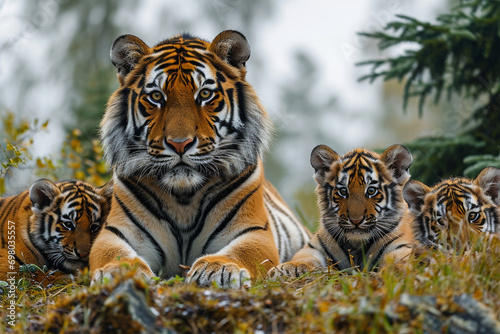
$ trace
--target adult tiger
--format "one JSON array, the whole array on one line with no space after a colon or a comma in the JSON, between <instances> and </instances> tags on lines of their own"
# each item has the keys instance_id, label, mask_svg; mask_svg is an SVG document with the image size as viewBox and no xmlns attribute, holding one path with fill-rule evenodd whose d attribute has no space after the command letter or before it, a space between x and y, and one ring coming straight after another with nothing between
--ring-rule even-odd
<instances>
[{"instance_id":1,"label":"adult tiger","mask_svg":"<svg viewBox=\"0 0 500 334\"><path fill-rule=\"evenodd\" d=\"M101 188L95 188L91 185L82 181L65 181L54 183L46 179L40 179L33 184L30 189L11 197L0 199L0 221L1 237L0 260L0 279L4 280L8 277L19 271L19 266L26 264L35 264L41 267L45 265L50 269L57 269L67 273L72 273L87 266L91 245L101 227L103 221L109 211L112 189L112 182Z\"/></svg>"},{"instance_id":2,"label":"adult tiger","mask_svg":"<svg viewBox=\"0 0 500 334\"><path fill-rule=\"evenodd\" d=\"M294 256L291 261L272 268L268 274L272 279L281 276L297 277L314 269L327 267L329 262L341 270L353 267L372 269L379 264L384 266L390 258L390 262L403 260L409 256L416 244L408 218L410 214L402 195L403 186L410 176L408 170L412 162L412 155L403 145L393 145L380 155L364 149L356 149L347 153L342 157L325 145L320 145L313 150L311 156L311 164L315 170L316 190L318 204L320 211L320 227L309 243Z\"/></svg>"},{"instance_id":3,"label":"adult tiger","mask_svg":"<svg viewBox=\"0 0 500 334\"><path fill-rule=\"evenodd\" d=\"M500 233L500 210L498 206L500 202L500 169L492 167L487 167L473 180L462 177L456 177L441 181L431 188L416 180L412 180L405 185L403 194L416 220L417 236L422 243L430 247L467 246L471 233Z\"/></svg>"},{"instance_id":4,"label":"adult tiger","mask_svg":"<svg viewBox=\"0 0 500 334\"><path fill-rule=\"evenodd\" d=\"M117 67L120 87L110 98L106 112L101 123L101 136L106 157L114 169L115 186L111 212L104 229L95 242L89 259L94 281L112 274L122 261L135 264L148 276L172 276L181 273L180 265L192 266L187 275L187 281L207 286L215 282L224 288L251 284L249 280L265 273L271 266L288 259L309 240L309 233L297 220L272 185L264 179L261 155L270 138L270 121L251 86L245 80L245 63L250 55L250 47L245 37L237 31L223 31L211 43L186 34L168 39L150 48L136 36L124 35L116 39L111 49L111 61Z\"/></svg>"}]
</instances>

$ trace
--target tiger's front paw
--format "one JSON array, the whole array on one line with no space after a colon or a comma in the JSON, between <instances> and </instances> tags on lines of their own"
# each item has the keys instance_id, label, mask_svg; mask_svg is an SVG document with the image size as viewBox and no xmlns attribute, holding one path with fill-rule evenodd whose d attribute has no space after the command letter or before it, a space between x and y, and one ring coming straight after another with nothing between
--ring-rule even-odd
<instances>
[{"instance_id":1,"label":"tiger's front paw","mask_svg":"<svg viewBox=\"0 0 500 334\"><path fill-rule=\"evenodd\" d=\"M230 288L251 287L251 276L249 271L233 262L227 262L222 260L212 259L205 257L196 261L191 268L187 275L186 282L189 283L194 282L201 286L210 286L215 283L218 287L225 288Z\"/></svg>"},{"instance_id":2,"label":"tiger's front paw","mask_svg":"<svg viewBox=\"0 0 500 334\"><path fill-rule=\"evenodd\" d=\"M148 265L141 261L133 260L134 261L113 262L106 265L104 267L93 270L92 276L91 285L98 283L103 283L107 280L112 281L115 276L123 275L127 272L133 270L136 277L141 276L149 279L155 276L151 270Z\"/></svg>"},{"instance_id":3,"label":"tiger's front paw","mask_svg":"<svg viewBox=\"0 0 500 334\"><path fill-rule=\"evenodd\" d=\"M92 275L91 284L92 285L100 283L104 283L107 280L112 281L114 274L120 272L120 266L115 264L109 264L102 268L97 269L93 271Z\"/></svg>"},{"instance_id":4,"label":"tiger's front paw","mask_svg":"<svg viewBox=\"0 0 500 334\"><path fill-rule=\"evenodd\" d=\"M270 269L267 275L268 278L273 279L281 278L286 277L293 278L297 278L301 276L314 270L314 267L308 264L300 262L286 262L274 267Z\"/></svg>"}]
</instances>

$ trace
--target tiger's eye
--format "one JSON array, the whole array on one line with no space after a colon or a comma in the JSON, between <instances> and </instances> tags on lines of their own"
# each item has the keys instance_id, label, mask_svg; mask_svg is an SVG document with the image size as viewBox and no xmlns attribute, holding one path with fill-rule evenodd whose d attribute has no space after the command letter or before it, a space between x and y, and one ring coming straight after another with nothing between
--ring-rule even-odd
<instances>
[{"instance_id":1,"label":"tiger's eye","mask_svg":"<svg viewBox=\"0 0 500 334\"><path fill-rule=\"evenodd\" d=\"M208 89L203 89L199 92L199 96L203 99L207 99L212 95L212 91Z\"/></svg>"},{"instance_id":2,"label":"tiger's eye","mask_svg":"<svg viewBox=\"0 0 500 334\"><path fill-rule=\"evenodd\" d=\"M74 229L75 227L73 223L74 222L68 221L61 221L62 225L65 229L70 230L70 231Z\"/></svg>"},{"instance_id":3,"label":"tiger's eye","mask_svg":"<svg viewBox=\"0 0 500 334\"><path fill-rule=\"evenodd\" d=\"M369 196L373 196L377 194L378 193L378 189L374 187L368 187L367 191L367 195Z\"/></svg>"},{"instance_id":4,"label":"tiger's eye","mask_svg":"<svg viewBox=\"0 0 500 334\"><path fill-rule=\"evenodd\" d=\"M154 92L150 93L150 97L155 101L161 101L163 98L163 94L161 92L157 91L152 91Z\"/></svg>"},{"instance_id":5,"label":"tiger's eye","mask_svg":"<svg viewBox=\"0 0 500 334\"><path fill-rule=\"evenodd\" d=\"M468 218L469 222L473 223L474 222L479 218L479 213L475 212L471 212L468 214Z\"/></svg>"},{"instance_id":6,"label":"tiger's eye","mask_svg":"<svg viewBox=\"0 0 500 334\"><path fill-rule=\"evenodd\" d=\"M338 189L338 193L341 197L345 197L343 198L347 197L348 193L347 189L345 188L340 188Z\"/></svg>"},{"instance_id":7,"label":"tiger's eye","mask_svg":"<svg viewBox=\"0 0 500 334\"><path fill-rule=\"evenodd\" d=\"M92 233L93 234L98 232L100 228L100 225L98 224L92 224L90 228L90 233Z\"/></svg>"}]
</instances>

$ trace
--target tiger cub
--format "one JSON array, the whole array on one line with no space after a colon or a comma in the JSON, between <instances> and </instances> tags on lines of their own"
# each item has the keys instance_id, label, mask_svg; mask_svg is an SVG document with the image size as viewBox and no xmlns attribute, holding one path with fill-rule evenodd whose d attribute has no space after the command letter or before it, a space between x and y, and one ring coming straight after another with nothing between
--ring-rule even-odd
<instances>
[{"instance_id":1,"label":"tiger cub","mask_svg":"<svg viewBox=\"0 0 500 334\"><path fill-rule=\"evenodd\" d=\"M471 233L500 233L500 211L499 207L500 201L500 169L492 167L487 167L473 180L461 177L453 178L441 181L431 188L418 181L412 180L405 185L403 192L404 198L415 218L417 231L416 235L420 242L428 246L441 248L454 245L460 247L468 247L468 243Z\"/></svg>"},{"instance_id":2,"label":"tiger cub","mask_svg":"<svg viewBox=\"0 0 500 334\"><path fill-rule=\"evenodd\" d=\"M286 276L297 277L314 269L326 267L330 262L340 270L353 267L370 270L379 265L383 265L387 260L396 261L402 260L409 256L412 251L415 240L408 218L409 214L407 206L403 199L402 188L410 176L408 169L412 163L412 157L408 149L400 145L393 145L380 155L364 149L356 149L347 153L342 157L325 145L319 145L312 152L310 162L315 171L314 177L317 183L316 191L318 204L320 211L320 227L309 243L294 256L291 261L272 268L267 275L271 278Z\"/></svg>"},{"instance_id":3,"label":"tiger cub","mask_svg":"<svg viewBox=\"0 0 500 334\"><path fill-rule=\"evenodd\" d=\"M310 240L309 232L302 226L273 186L265 179L262 158L270 138L271 123L254 90L246 80L246 62L250 56L250 45L241 33L229 30L220 33L211 42L185 34L169 38L151 47L135 36L124 35L116 39L111 49L111 60L117 69L120 86L110 98L101 125L101 137L106 157L114 172L114 190L111 212L91 251L90 262L94 282L113 275L123 261L137 265L138 271L148 276L169 277L182 274L183 268L190 267L185 281L202 285L217 285L228 288L251 284L252 280L267 273L271 266L288 260Z\"/></svg>"},{"instance_id":4,"label":"tiger cub","mask_svg":"<svg viewBox=\"0 0 500 334\"><path fill-rule=\"evenodd\" d=\"M65 181L54 183L46 179L40 179L33 184L30 189L12 197L0 199L0 219L1 237L0 260L0 280L4 280L8 277L19 271L19 265L34 264L40 267L45 265L50 269L56 269L68 273L72 273L87 266L91 245L101 227L103 221L108 213L112 187L112 182L101 188L95 188L91 185L82 181Z\"/></svg>"}]
</instances>

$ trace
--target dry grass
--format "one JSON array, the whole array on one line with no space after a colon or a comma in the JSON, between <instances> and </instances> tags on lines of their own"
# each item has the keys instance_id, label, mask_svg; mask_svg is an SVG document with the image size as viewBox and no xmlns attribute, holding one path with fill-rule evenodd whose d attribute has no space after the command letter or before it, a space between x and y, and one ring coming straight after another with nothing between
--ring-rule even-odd
<instances>
[{"instance_id":1,"label":"dry grass","mask_svg":"<svg viewBox=\"0 0 500 334\"><path fill-rule=\"evenodd\" d=\"M389 267L376 273L355 271L337 272L333 270L310 274L299 279L284 281L259 281L251 289L225 291L216 287L204 288L184 284L181 278L151 283L133 277L133 269L124 269L123 274L112 282L98 286L89 286L88 272L75 278L67 277L49 285L35 284L26 277L17 282L16 299L16 319L14 327L3 321L0 326L0 332L15 332L66 333L151 332L168 333L181 332L200 333L222 332L235 333L297 332L312 333L330 332L347 333L386 333L458 332L467 328L471 334L480 329L500 333L500 239L486 240L478 240L471 251L455 254L429 253L426 261L414 258L407 267ZM4 289L0 315L7 320L8 290Z\"/></svg>"}]
</instances>

